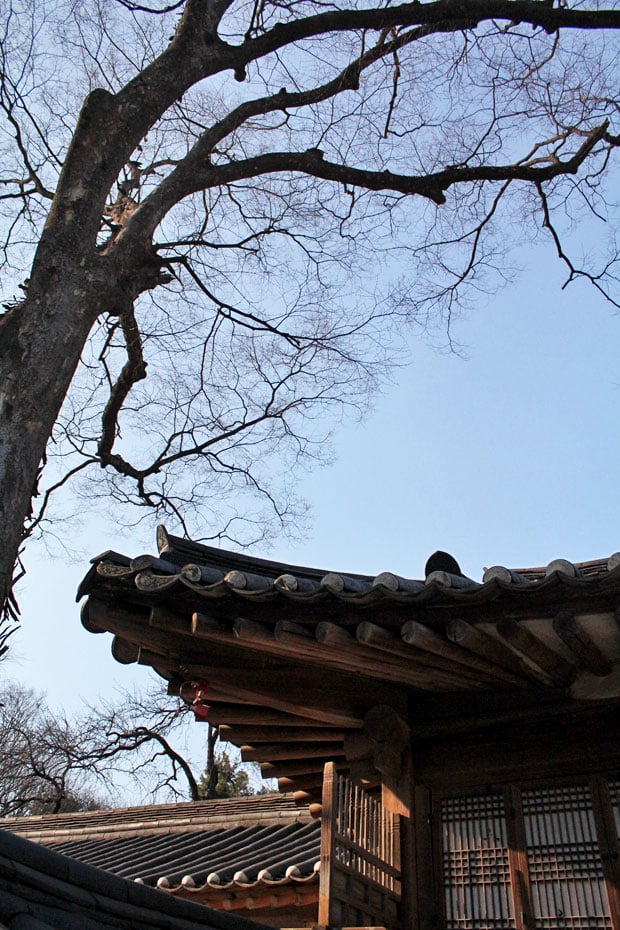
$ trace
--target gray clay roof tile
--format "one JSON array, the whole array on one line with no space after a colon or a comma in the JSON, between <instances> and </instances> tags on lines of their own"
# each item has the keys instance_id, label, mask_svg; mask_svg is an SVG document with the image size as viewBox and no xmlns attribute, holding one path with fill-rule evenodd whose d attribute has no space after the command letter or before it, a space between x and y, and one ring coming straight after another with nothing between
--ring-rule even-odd
<instances>
[{"instance_id":1,"label":"gray clay roof tile","mask_svg":"<svg viewBox=\"0 0 620 930\"><path fill-rule=\"evenodd\" d=\"M12 830L40 837L49 848L68 858L63 861L78 868L78 863L104 870L111 882L115 875L149 885L170 888L179 887L186 876L191 876L191 887L257 887L266 879L265 883L302 883L314 878L320 853L320 824L284 798L261 797L237 802L216 801L193 805L189 803L77 814L27 818L10 818L3 822ZM128 834L105 840L100 835L107 819L112 830L126 821ZM241 821L227 829L213 825L225 818L227 809L229 819ZM164 832L179 828L179 823L187 825L193 822L199 829ZM201 811L192 817L189 813L194 806ZM281 816L274 822L266 823L266 819L273 821L275 812ZM35 832L33 821L39 821L39 832ZM54 838L63 834L66 838L60 842Z\"/></svg>"}]
</instances>

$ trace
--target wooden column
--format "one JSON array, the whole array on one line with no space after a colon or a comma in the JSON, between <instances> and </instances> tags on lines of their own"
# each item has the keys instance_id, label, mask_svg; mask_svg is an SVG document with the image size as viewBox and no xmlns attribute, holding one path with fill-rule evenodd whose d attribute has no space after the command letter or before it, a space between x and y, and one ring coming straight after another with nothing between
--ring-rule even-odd
<instances>
[{"instance_id":1,"label":"wooden column","mask_svg":"<svg viewBox=\"0 0 620 930\"><path fill-rule=\"evenodd\" d=\"M400 776L384 775L382 783L382 804L387 811L398 814L400 818L400 852L402 877L401 882L401 915L402 927L418 930L417 909L415 905L417 880L413 808L413 762L411 748L409 744L403 753L403 763Z\"/></svg>"},{"instance_id":2,"label":"wooden column","mask_svg":"<svg viewBox=\"0 0 620 930\"><path fill-rule=\"evenodd\" d=\"M607 777L595 776L591 781L594 814L605 883L612 926L616 930L620 930L620 842L617 831Z\"/></svg>"},{"instance_id":3,"label":"wooden column","mask_svg":"<svg viewBox=\"0 0 620 930\"><path fill-rule=\"evenodd\" d=\"M402 927L417 930L418 926L416 910L415 841L412 818L413 808L413 767L410 732L408 725L390 706L378 706L371 709L364 719L364 731L374 744L374 765L381 773L381 800L386 811L400 816L401 885L402 889L401 916Z\"/></svg>"},{"instance_id":4,"label":"wooden column","mask_svg":"<svg viewBox=\"0 0 620 930\"><path fill-rule=\"evenodd\" d=\"M409 871L411 884L411 907L413 914L411 926L418 930L438 930L438 913L441 909L437 895L443 894L443 888L438 887L436 865L436 857L441 854L439 839L433 829L433 808L431 791L427 786L415 783L415 771L412 776L413 786L412 816L410 823L411 836L412 864Z\"/></svg>"},{"instance_id":5,"label":"wooden column","mask_svg":"<svg viewBox=\"0 0 620 930\"><path fill-rule=\"evenodd\" d=\"M319 905L318 910L318 926L315 930L327 930L330 925L330 904L332 897L332 864L335 851L334 831L336 778L336 770L333 762L327 762L324 768L322 802L321 829Z\"/></svg>"},{"instance_id":6,"label":"wooden column","mask_svg":"<svg viewBox=\"0 0 620 930\"><path fill-rule=\"evenodd\" d=\"M506 814L506 825L511 892L516 930L533 930L535 924L530 887L521 793L516 787L511 785L504 789L504 807Z\"/></svg>"}]
</instances>

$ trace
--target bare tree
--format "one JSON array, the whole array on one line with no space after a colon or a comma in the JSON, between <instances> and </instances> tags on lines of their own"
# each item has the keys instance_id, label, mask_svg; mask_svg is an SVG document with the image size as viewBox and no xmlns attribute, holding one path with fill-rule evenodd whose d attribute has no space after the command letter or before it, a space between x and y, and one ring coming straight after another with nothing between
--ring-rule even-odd
<instances>
[{"instance_id":1,"label":"bare tree","mask_svg":"<svg viewBox=\"0 0 620 930\"><path fill-rule=\"evenodd\" d=\"M197 531L195 514L217 534L234 538L261 533L270 516L282 525L299 518L287 479L296 462L323 456L331 408L363 404L393 349L393 328L438 320L446 329L459 307L509 274L509 243L546 235L572 280L585 276L614 303L618 268L609 180L612 156L618 146L617 45L620 11L586 0L435 0L394 5L310 0L196 0L100 3L95 0L8 0L0 38L1 173L0 204L4 217L3 268L11 289L0 324L0 596L15 619L11 588L22 540L45 520L52 491L88 477L88 495L175 514ZM583 217L613 232L582 261Z\"/></svg>"},{"instance_id":2,"label":"bare tree","mask_svg":"<svg viewBox=\"0 0 620 930\"><path fill-rule=\"evenodd\" d=\"M86 809L97 809L107 805L97 793L88 765L83 756L84 733L79 725L53 713L48 707L42 694L7 681L0 691L0 816L27 815Z\"/></svg>"},{"instance_id":3,"label":"bare tree","mask_svg":"<svg viewBox=\"0 0 620 930\"><path fill-rule=\"evenodd\" d=\"M71 718L50 708L44 695L8 680L0 689L0 816L27 815L102 808L127 803L128 796L150 801L165 799L195 800L253 793L247 768L234 761L225 750L218 750L218 729L208 724L204 729L205 740L204 753L194 763L184 744L184 732L194 721L188 706L178 699L162 697L160 688L145 693L125 692L114 700L97 701L81 715Z\"/></svg>"}]
</instances>

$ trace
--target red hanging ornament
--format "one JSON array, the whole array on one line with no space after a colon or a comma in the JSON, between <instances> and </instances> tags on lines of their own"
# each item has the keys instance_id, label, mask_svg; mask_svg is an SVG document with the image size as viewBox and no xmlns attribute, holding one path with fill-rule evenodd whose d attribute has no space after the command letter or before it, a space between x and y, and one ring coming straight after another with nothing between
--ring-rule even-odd
<instances>
[{"instance_id":1,"label":"red hanging ornament","mask_svg":"<svg viewBox=\"0 0 620 930\"><path fill-rule=\"evenodd\" d=\"M201 679L192 683L194 694L194 698L190 706L194 714L196 720L203 722L208 720L209 707L207 703L207 692L209 687L209 683L205 679Z\"/></svg>"}]
</instances>

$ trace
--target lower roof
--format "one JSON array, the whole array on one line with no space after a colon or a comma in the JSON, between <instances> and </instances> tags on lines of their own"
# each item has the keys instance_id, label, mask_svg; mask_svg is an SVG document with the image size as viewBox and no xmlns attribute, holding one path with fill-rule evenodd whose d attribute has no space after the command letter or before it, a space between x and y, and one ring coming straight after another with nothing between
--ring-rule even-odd
<instances>
[{"instance_id":1,"label":"lower roof","mask_svg":"<svg viewBox=\"0 0 620 930\"><path fill-rule=\"evenodd\" d=\"M20 836L48 845L77 839L86 840L111 840L129 836L152 836L253 825L271 826L294 822L303 823L313 820L308 811L296 805L290 796L278 794L262 794L256 796L135 806L120 808L31 816L19 816L4 818L1 822L4 828Z\"/></svg>"},{"instance_id":2,"label":"lower roof","mask_svg":"<svg viewBox=\"0 0 620 930\"><path fill-rule=\"evenodd\" d=\"M166 895L155 889L120 878L4 831L0 831L0 923L9 930L260 930L268 930L265 925Z\"/></svg>"},{"instance_id":3,"label":"lower roof","mask_svg":"<svg viewBox=\"0 0 620 930\"><path fill-rule=\"evenodd\" d=\"M251 911L258 900L267 896L273 909L291 904L291 895L299 905L318 901L318 869L320 858L320 823L294 805L291 799L278 796L260 796L255 798L182 803L93 812L9 818L2 822L11 831L31 838L65 856L137 883L148 885L222 909Z\"/></svg>"}]
</instances>

